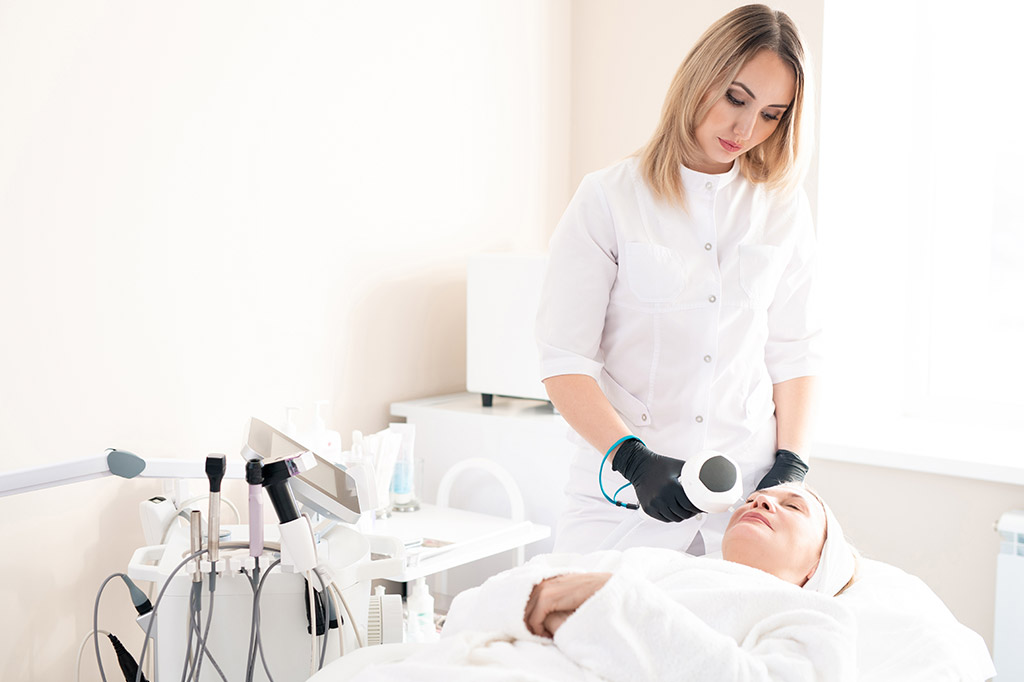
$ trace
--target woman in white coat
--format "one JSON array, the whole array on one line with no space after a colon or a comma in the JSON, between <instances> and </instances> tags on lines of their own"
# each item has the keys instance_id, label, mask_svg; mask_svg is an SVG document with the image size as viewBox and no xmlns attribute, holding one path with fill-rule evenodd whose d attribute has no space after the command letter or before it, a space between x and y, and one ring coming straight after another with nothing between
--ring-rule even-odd
<instances>
[{"instance_id":1,"label":"woman in white coat","mask_svg":"<svg viewBox=\"0 0 1024 682\"><path fill-rule=\"evenodd\" d=\"M634 156L584 178L554 233L537 327L542 374L551 401L571 427L577 448L567 489L567 505L556 532L556 551L586 551L644 546L666 547L701 554L718 550L730 514L704 514L691 503L676 480L686 460L707 449L729 454L741 466L744 494L806 475L809 415L819 360L816 344L819 334L810 306L814 237L806 195L797 187L811 137L801 125L810 106L804 52L797 29L787 15L757 4L736 9L711 26L684 59L667 95L659 127L648 145Z\"/></svg>"}]
</instances>

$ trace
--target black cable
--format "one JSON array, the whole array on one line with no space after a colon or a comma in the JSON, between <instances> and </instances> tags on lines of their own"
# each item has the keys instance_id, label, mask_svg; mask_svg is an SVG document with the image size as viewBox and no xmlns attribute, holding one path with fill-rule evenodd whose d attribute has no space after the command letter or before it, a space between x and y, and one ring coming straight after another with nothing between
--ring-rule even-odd
<instances>
[{"instance_id":1,"label":"black cable","mask_svg":"<svg viewBox=\"0 0 1024 682\"><path fill-rule=\"evenodd\" d=\"M211 588L207 614L206 627L199 640L197 648L198 649L197 664L195 668L195 681L199 682L201 668L204 656L208 653L207 646L207 642L212 622L212 617L214 606L215 593Z\"/></svg>"},{"instance_id":2,"label":"black cable","mask_svg":"<svg viewBox=\"0 0 1024 682\"><path fill-rule=\"evenodd\" d=\"M192 639L194 628L194 621L197 609L196 602L199 594L197 588L201 589L201 583L193 583L189 593L188 614L188 621L189 625L188 630L185 649L186 654L184 658L181 678L181 682L186 682L186 679L189 674L189 663L195 659L191 652L192 644Z\"/></svg>"},{"instance_id":3,"label":"black cable","mask_svg":"<svg viewBox=\"0 0 1024 682\"><path fill-rule=\"evenodd\" d=\"M249 660L247 661L246 682L252 682L255 669L255 656L258 651L265 671L269 681L274 682L274 678L271 674L263 653L262 643L259 630L260 612L259 603L263 588L267 577L274 568L282 563L278 558L265 571L257 583L254 578L250 578L250 583L254 589L249 651Z\"/></svg>"},{"instance_id":4,"label":"black cable","mask_svg":"<svg viewBox=\"0 0 1024 682\"><path fill-rule=\"evenodd\" d=\"M228 682L225 674L219 665L208 646L205 650L204 658L208 660L214 667L218 674L224 682ZM201 639L202 635L200 629L198 620L191 622L196 631L196 633Z\"/></svg>"},{"instance_id":5,"label":"black cable","mask_svg":"<svg viewBox=\"0 0 1024 682\"><path fill-rule=\"evenodd\" d=\"M198 679L198 669L201 664L203 635L202 633L201 600L202 592L201 587L201 583L195 583L195 601L197 608L190 612L189 622L190 640L194 635L196 644L194 651L190 649L186 649L186 666L190 665L187 682L192 682Z\"/></svg>"},{"instance_id":6,"label":"black cable","mask_svg":"<svg viewBox=\"0 0 1024 682\"><path fill-rule=\"evenodd\" d=\"M108 637L116 654L119 666L126 681L134 677L138 669L138 665L134 659L117 637L113 634L109 632ZM141 682L147 682L144 674Z\"/></svg>"},{"instance_id":7,"label":"black cable","mask_svg":"<svg viewBox=\"0 0 1024 682\"><path fill-rule=\"evenodd\" d=\"M215 591L211 590L205 635L204 635L200 616L202 591L201 583L194 583L190 592L188 637L185 648L186 652L182 674L182 682L199 681L202 662L204 658L210 661L223 682L228 682L226 676L207 645L212 615L214 596ZM191 651L191 645L193 634L196 638L196 651Z\"/></svg>"},{"instance_id":8,"label":"black cable","mask_svg":"<svg viewBox=\"0 0 1024 682\"><path fill-rule=\"evenodd\" d=\"M191 647L186 648L185 668L189 671L185 682L193 682L196 678L196 670L199 663L202 634L201 625L201 583L194 583L193 587L195 607L190 611L188 620L189 638L190 642L195 635L195 648L193 651Z\"/></svg>"},{"instance_id":9,"label":"black cable","mask_svg":"<svg viewBox=\"0 0 1024 682\"><path fill-rule=\"evenodd\" d=\"M254 664L255 656L255 613L250 623L250 634L249 643L247 649L245 675L244 680L247 682L251 679L251 671ZM255 561L255 566L251 574L243 569L243 572L249 581L252 590L255 595L256 588L256 582L259 571L259 562L257 557Z\"/></svg>"},{"instance_id":10,"label":"black cable","mask_svg":"<svg viewBox=\"0 0 1024 682\"><path fill-rule=\"evenodd\" d=\"M256 600L256 596L258 585L260 581L259 574L260 569L257 561L252 574L248 576L253 593L252 614L250 628L250 636L246 662L246 667L245 682L252 682L255 668L255 661L258 649L258 623L260 614Z\"/></svg>"},{"instance_id":11,"label":"black cable","mask_svg":"<svg viewBox=\"0 0 1024 682\"><path fill-rule=\"evenodd\" d=\"M255 594L257 587L259 568L258 557L252 574L245 573L250 583L254 596L252 611L252 616L250 626L250 635L246 659L245 682L251 682L255 663L256 649L256 622L259 614L256 611Z\"/></svg>"},{"instance_id":12,"label":"black cable","mask_svg":"<svg viewBox=\"0 0 1024 682\"><path fill-rule=\"evenodd\" d=\"M265 653L262 641L262 637L260 634L257 635L258 649L261 661L264 671L268 678L269 682L274 682L274 679L270 672L269 666L265 657Z\"/></svg>"},{"instance_id":13,"label":"black cable","mask_svg":"<svg viewBox=\"0 0 1024 682\"><path fill-rule=\"evenodd\" d=\"M323 605L323 621L324 627L323 642L320 659L318 666L318 670L322 669L325 661L330 630L329 623L329 614L328 603L330 598L327 592L327 587L321 575L317 571L312 571L316 575L321 586L321 592L322 596L321 601Z\"/></svg>"},{"instance_id":14,"label":"black cable","mask_svg":"<svg viewBox=\"0 0 1024 682\"><path fill-rule=\"evenodd\" d=\"M106 682L106 679L100 655L100 651L98 643L99 630L98 625L98 609L100 598L105 587L111 580L120 576L120 573L115 573L107 577L103 582L98 590L94 608L93 625L94 623L93 634L94 646L101 679ZM141 662L140 664L140 672L141 670ZM136 682L140 682L138 679Z\"/></svg>"},{"instance_id":15,"label":"black cable","mask_svg":"<svg viewBox=\"0 0 1024 682\"><path fill-rule=\"evenodd\" d=\"M156 612L161 602L163 597L171 583L174 576L189 562L206 553L209 550L201 549L184 558L172 571L166 580L158 595L156 602L154 602L153 611L148 625L145 634L144 642L141 654L139 658L139 673L136 677L135 682L141 682L141 676L144 658L156 619ZM98 630L95 613L94 615L94 630ZM102 679L106 682L105 675Z\"/></svg>"},{"instance_id":16,"label":"black cable","mask_svg":"<svg viewBox=\"0 0 1024 682\"><path fill-rule=\"evenodd\" d=\"M207 628L204 635L202 629L197 629L196 636L197 636L196 655L193 667L193 671L190 675L190 681L193 679L198 682L204 653L206 644L206 636L208 636L213 607L215 574L214 569L215 565L214 563L209 574L210 588L210 593L207 616ZM201 617L196 617L195 624L196 628L201 628Z\"/></svg>"},{"instance_id":17,"label":"black cable","mask_svg":"<svg viewBox=\"0 0 1024 682\"><path fill-rule=\"evenodd\" d=\"M266 579L272 569L281 564L281 560L277 559L270 565L259 579L258 586L251 577L249 582L255 587L253 620L254 628L251 632L252 664L247 671L247 681L251 681L254 665L255 651L259 653L263 667L269 682L275 682L265 658L259 625L259 602ZM157 611L174 577L183 568L190 562L207 553L209 549L201 549L183 558L172 570L164 582L153 605L151 616L144 635L144 642L139 658L139 668L134 682L141 682L145 657L157 618ZM94 607L93 626L94 646L102 682L107 682L100 655L98 644L95 643L98 636L98 607L103 590L110 581L125 574L117 573L107 577L100 586ZM226 682L226 677L213 657L204 647L205 657L209 658L217 671ZM322 647L320 665L321 669L325 660L329 627L324 636L325 641ZM206 636L199 634L204 643L209 631L211 619L208 616ZM325 622L329 617L328 605L324 602ZM193 624L190 612L189 638L192 634ZM322 577L318 575L322 588L327 589ZM183 675L187 674L188 664L187 659ZM199 623L195 623L197 633ZM201 642L196 642L199 647Z\"/></svg>"},{"instance_id":18,"label":"black cable","mask_svg":"<svg viewBox=\"0 0 1024 682\"><path fill-rule=\"evenodd\" d=\"M106 682L105 671L102 664L98 642L98 609L101 596L107 584L114 578L121 578L129 590L133 604L140 616L152 610L148 600L125 573L120 572L109 575L103 582L98 590L94 608L93 622L94 626L93 632L94 646L101 679ZM140 660L139 664L141 672L142 663Z\"/></svg>"},{"instance_id":19,"label":"black cable","mask_svg":"<svg viewBox=\"0 0 1024 682\"><path fill-rule=\"evenodd\" d=\"M133 604L139 616L142 616L152 611L152 604L144 592L136 586L134 582L125 574L121 574L122 579L131 594Z\"/></svg>"},{"instance_id":20,"label":"black cable","mask_svg":"<svg viewBox=\"0 0 1024 682\"><path fill-rule=\"evenodd\" d=\"M274 682L274 678L271 674L266 658L262 642L261 625L261 615L257 621L257 637L258 649L264 670L268 678L269 682ZM261 579L257 592L256 601L258 603L261 596L263 587L269 573L276 565L282 562L278 560L268 568L267 571Z\"/></svg>"}]
</instances>

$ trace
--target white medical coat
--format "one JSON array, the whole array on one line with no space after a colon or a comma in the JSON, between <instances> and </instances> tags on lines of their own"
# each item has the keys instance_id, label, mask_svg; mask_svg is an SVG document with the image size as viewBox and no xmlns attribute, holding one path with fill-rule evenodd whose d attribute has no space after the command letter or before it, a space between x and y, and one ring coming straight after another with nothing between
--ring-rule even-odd
<instances>
[{"instance_id":1,"label":"white medical coat","mask_svg":"<svg viewBox=\"0 0 1024 682\"><path fill-rule=\"evenodd\" d=\"M785 196L745 180L736 164L725 174L709 175L682 168L686 211L654 197L634 157L584 177L551 239L549 266L537 321L542 378L577 373L593 377L630 429L657 453L684 460L701 450L712 449L732 455L743 470L745 491L750 492L770 465L777 445L772 384L819 373L819 331L811 302L815 241L808 203L802 190ZM576 435L577 453L567 493L593 499L595 514L614 515L634 526L644 516L656 532L672 534L675 539L656 545L686 548L698 528L709 523L704 515L681 524L662 524L639 512L624 511L603 501L596 481L602 456ZM561 546L567 552L652 543L648 537ZM606 465L603 480L609 493L627 482ZM636 500L629 488L618 499ZM713 539L706 551L717 550Z\"/></svg>"}]
</instances>

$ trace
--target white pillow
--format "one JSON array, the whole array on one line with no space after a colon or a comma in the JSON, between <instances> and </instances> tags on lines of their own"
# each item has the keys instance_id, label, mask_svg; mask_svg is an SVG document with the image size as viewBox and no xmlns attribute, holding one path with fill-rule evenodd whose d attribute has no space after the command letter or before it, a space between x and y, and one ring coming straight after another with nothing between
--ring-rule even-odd
<instances>
[{"instance_id":1,"label":"white pillow","mask_svg":"<svg viewBox=\"0 0 1024 682\"><path fill-rule=\"evenodd\" d=\"M982 637L957 621L945 605L924 582L892 565L861 557L858 569L858 578L851 587L837 598L856 614L858 625L858 656L859 678L864 682L898 681L903 682L982 682L996 675L992 660Z\"/></svg>"}]
</instances>

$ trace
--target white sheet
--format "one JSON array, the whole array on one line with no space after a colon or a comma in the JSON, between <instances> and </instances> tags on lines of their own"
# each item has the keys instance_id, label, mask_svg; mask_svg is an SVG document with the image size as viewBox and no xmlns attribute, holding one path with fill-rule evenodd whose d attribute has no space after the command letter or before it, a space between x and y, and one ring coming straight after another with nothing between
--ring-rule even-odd
<instances>
[{"instance_id":1,"label":"white sheet","mask_svg":"<svg viewBox=\"0 0 1024 682\"><path fill-rule=\"evenodd\" d=\"M525 604L529 586L546 576L573 570L614 570L616 553L605 553L588 564L551 556L542 564L536 560L529 565L530 578L522 581L508 573L494 578L482 587L460 596L459 613L453 609L443 641L435 645L391 645L361 650L332 664L314 678L315 682L338 682L352 679L357 672L387 661L407 661L399 665L375 667L358 680L408 680L425 679L458 682L462 680L606 680L590 667L603 658L622 656L619 645L638 631L599 621L594 628L616 644L605 649L569 631L556 637L556 645L528 634L521 620L503 617L498 606L503 603L506 613L514 612L508 603ZM833 601L856 619L856 678L865 682L982 682L996 675L984 639L958 622L935 594L919 579L885 563L862 558L858 580L851 589ZM666 620L662 625L669 641L664 650L649 655L656 666L663 655L669 663L700 640L684 637L684 628L673 629ZM638 662L627 658L599 672L619 680L624 673L631 682L653 674L646 659ZM652 559L618 584L628 585L640 575L671 571L677 564ZM586 609L580 609L584 619L566 622L586 635L590 628ZM673 680L721 679L682 676L683 665L671 671ZM621 604L608 607L630 610L629 594L625 594ZM747 625L740 620L727 626L743 630ZM476 627L490 628L492 633L473 633ZM618 568L634 565L632 557ZM682 593L698 585L682 585ZM651 593L642 600L649 608ZM720 619L729 610L718 608ZM572 656L590 663L581 666ZM614 589L602 596L611 600ZM673 600L680 596L678 589L671 594ZM566 641L567 652L559 650ZM715 577L705 574L701 581Z\"/></svg>"},{"instance_id":2,"label":"white sheet","mask_svg":"<svg viewBox=\"0 0 1024 682\"><path fill-rule=\"evenodd\" d=\"M363 682L391 680L443 680L450 682L477 680L603 680L629 682L666 679L725 682L845 682L855 680L853 616L832 598L800 589L754 569L718 560L691 557L670 550L638 548L619 552L604 552L587 555L547 555L488 580L482 587L462 593L453 604L441 643L396 664L365 669L353 679ZM572 571L612 571L615 575L559 629L553 641L529 634L522 614L533 586L545 577Z\"/></svg>"},{"instance_id":3,"label":"white sheet","mask_svg":"<svg viewBox=\"0 0 1024 682\"><path fill-rule=\"evenodd\" d=\"M858 626L858 660L860 679L865 682L981 682L995 676L996 672L986 645L982 637L957 621L945 605L923 581L889 564L861 558L857 582L836 599L854 613Z\"/></svg>"}]
</instances>

